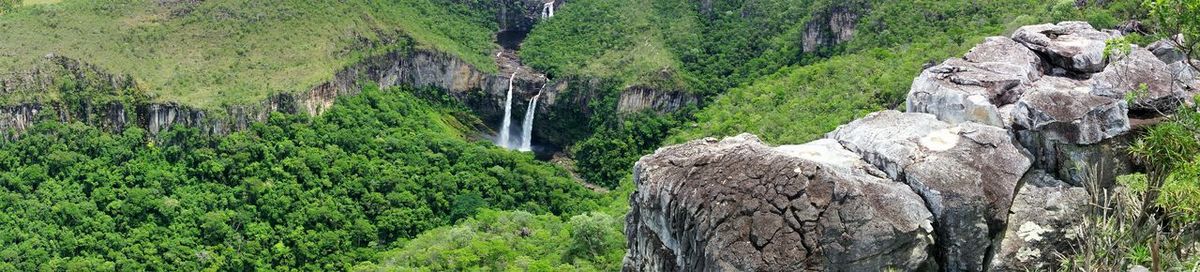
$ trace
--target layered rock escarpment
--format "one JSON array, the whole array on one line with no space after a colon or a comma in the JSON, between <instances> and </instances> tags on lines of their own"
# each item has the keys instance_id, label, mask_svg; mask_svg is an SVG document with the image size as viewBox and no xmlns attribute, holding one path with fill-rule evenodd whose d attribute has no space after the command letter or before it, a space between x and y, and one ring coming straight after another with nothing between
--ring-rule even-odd
<instances>
[{"instance_id":1,"label":"layered rock escarpment","mask_svg":"<svg viewBox=\"0 0 1200 272\"><path fill-rule=\"evenodd\" d=\"M56 121L80 121L117 131L132 125L140 126L155 134L174 125L181 125L196 128L205 133L222 134L247 128L250 123L264 121L274 112L318 115L329 109L338 96L356 94L364 82L375 82L382 87L402 85L443 89L451 96L468 104L484 118L499 118L508 86L509 75L486 73L453 56L443 53L410 49L368 58L336 73L331 80L302 92L274 94L262 101L229 106L219 109L201 109L174 102L153 102L143 97L100 102L92 97L78 101L39 101L19 103L0 107L0 129L6 138L15 137L40 119L38 113L48 113ZM0 88L5 96L17 93L62 92L66 95L76 91L103 92L107 95L119 96L138 92L132 90L139 88L129 76L108 73L102 69L63 56L47 56L45 64L29 70L0 76ZM523 101L545 89L547 78L531 71L521 71L514 80L514 91ZM554 100L543 101L543 107L553 106ZM70 89L63 89L64 82L70 82Z\"/></svg>"},{"instance_id":2,"label":"layered rock escarpment","mask_svg":"<svg viewBox=\"0 0 1200 272\"><path fill-rule=\"evenodd\" d=\"M834 47L851 40L856 32L859 20L869 8L867 3L863 1L845 1L814 13L811 19L806 22L802 38L801 48L804 53L811 53Z\"/></svg>"},{"instance_id":3,"label":"layered rock escarpment","mask_svg":"<svg viewBox=\"0 0 1200 272\"><path fill-rule=\"evenodd\" d=\"M637 112L647 110L652 110L656 112L673 112L689 105L697 104L699 101L699 96L683 91L664 91L651 88L631 87L622 92L619 98L617 106L617 110L624 113Z\"/></svg>"},{"instance_id":4,"label":"layered rock escarpment","mask_svg":"<svg viewBox=\"0 0 1200 272\"><path fill-rule=\"evenodd\" d=\"M1078 226L1092 196L1083 186L1109 187L1117 176L1139 168L1125 153L1133 132L1189 104L1198 82L1195 71L1178 64L1187 60L1162 43L1148 49L1134 46L1127 52L1104 52L1106 40L1120 36L1120 32L1096 30L1082 21L1022 27L1011 37L990 37L963 56L924 70L914 81L908 97L907 112L881 111L844 125L815 142L797 146L767 147L748 134L720 141L707 139L665 148L641 159L635 167L636 192L631 196L626 232L628 247L624 269L632 271L876 271L884 269L962 271L1017 271L1055 269L1062 255L1072 255ZM790 200L808 199L828 186L865 193L839 206L811 205L819 211L817 219L854 211L871 211L869 217L855 212L854 224L816 224L816 228L795 227L789 220L802 217ZM866 238L885 246L911 240L925 233L934 239L921 254L908 245L901 251L859 246ZM913 214L927 215L933 231L912 233L910 226ZM867 226L876 220L893 227L891 236ZM841 255L874 256L867 262L839 259ZM815 247L809 231L850 235L819 235ZM861 184L871 184L890 190L861 190ZM785 197L798 191L801 197Z\"/></svg>"}]
</instances>

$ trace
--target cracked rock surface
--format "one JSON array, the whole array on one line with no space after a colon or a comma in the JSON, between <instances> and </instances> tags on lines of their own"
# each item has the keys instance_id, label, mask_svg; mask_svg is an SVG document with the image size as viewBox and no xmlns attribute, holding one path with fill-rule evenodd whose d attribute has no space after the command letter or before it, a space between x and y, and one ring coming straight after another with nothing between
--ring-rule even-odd
<instances>
[{"instance_id":1,"label":"cracked rock surface","mask_svg":"<svg viewBox=\"0 0 1200 272\"><path fill-rule=\"evenodd\" d=\"M975 47L961 59L950 59L937 66L925 70L913 83L907 99L907 108L909 112L931 113L944 121L954 123L970 121L997 126L1006 127L1010 124L997 108L1014 103L1031 83L1041 77L1039 58L1034 52L1006 37L991 37Z\"/></svg>"},{"instance_id":2,"label":"cracked rock surface","mask_svg":"<svg viewBox=\"0 0 1200 272\"><path fill-rule=\"evenodd\" d=\"M1030 173L1026 185L1022 187L1013 202L1009 223L990 263L990 271L1043 271L1057 269L1061 258L1058 254L1068 255L1074 252L1073 243L1078 240L1078 227L1082 222L1089 198L1087 191L1081 187L1074 187L1057 180L1043 172L1035 171Z\"/></svg>"},{"instance_id":3,"label":"cracked rock surface","mask_svg":"<svg viewBox=\"0 0 1200 272\"><path fill-rule=\"evenodd\" d=\"M1057 141L1075 144L1093 144L1128 132L1130 128L1126 100L1092 94L1088 83L1059 77L1048 77L1038 82L1030 93L1021 98L1013 112L1015 124L1021 128L1041 133L1046 137Z\"/></svg>"},{"instance_id":4,"label":"cracked rock surface","mask_svg":"<svg viewBox=\"0 0 1200 272\"><path fill-rule=\"evenodd\" d=\"M1018 182L1031 165L1030 155L1015 144L1011 135L1005 129L969 122L956 125L938 121L933 115L892 111L875 112L843 126L828 135L889 174L892 179L906 182L922 197L934 216L937 232L935 252L937 261L945 269L952 271L982 271L992 235L1002 229Z\"/></svg>"},{"instance_id":5,"label":"cracked rock surface","mask_svg":"<svg viewBox=\"0 0 1200 272\"><path fill-rule=\"evenodd\" d=\"M1119 99L1125 99L1131 95L1133 102L1129 110L1146 112L1156 115L1170 114L1189 98L1184 85L1177 82L1175 76L1168 65L1146 49L1134 46L1128 54L1117 54L1111 57L1114 61L1102 71L1093 76L1093 94Z\"/></svg>"},{"instance_id":6,"label":"cracked rock surface","mask_svg":"<svg viewBox=\"0 0 1200 272\"><path fill-rule=\"evenodd\" d=\"M1086 22L1063 22L1056 24L1045 24L1020 27L1012 36L1014 40L1025 45L1047 58L1051 64L1075 73L1095 73L1103 71L1107 63L1103 53L1106 46L1106 40L1117 37L1113 34L1099 31Z\"/></svg>"},{"instance_id":7,"label":"cracked rock surface","mask_svg":"<svg viewBox=\"0 0 1200 272\"><path fill-rule=\"evenodd\" d=\"M883 268L915 270L929 264L928 250L933 241L931 218L920 197L905 185L892 180L835 141L825 140L797 146L768 147L752 135L745 134L719 141L710 138L664 148L640 160L635 166L635 179L638 189L631 197L631 210L627 217L626 233L629 249L624 261L624 271L871 271Z\"/></svg>"}]
</instances>

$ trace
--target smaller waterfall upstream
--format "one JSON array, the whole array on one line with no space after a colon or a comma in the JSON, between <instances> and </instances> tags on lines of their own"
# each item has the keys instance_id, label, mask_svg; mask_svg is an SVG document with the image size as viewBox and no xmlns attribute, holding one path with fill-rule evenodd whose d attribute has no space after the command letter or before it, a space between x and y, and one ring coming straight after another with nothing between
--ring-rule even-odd
<instances>
[{"instance_id":1,"label":"smaller waterfall upstream","mask_svg":"<svg viewBox=\"0 0 1200 272\"><path fill-rule=\"evenodd\" d=\"M522 151L531 151L532 127L539 98L541 94L540 92L532 98L529 103L523 123L522 132L522 146L517 150Z\"/></svg>"},{"instance_id":2,"label":"smaller waterfall upstream","mask_svg":"<svg viewBox=\"0 0 1200 272\"><path fill-rule=\"evenodd\" d=\"M554 3L553 1L551 2L545 3L543 7L541 16L543 19L553 17L554 15Z\"/></svg>"},{"instance_id":3,"label":"smaller waterfall upstream","mask_svg":"<svg viewBox=\"0 0 1200 272\"><path fill-rule=\"evenodd\" d=\"M505 110L501 128L497 139L496 144L505 148L512 149L513 145L510 141L511 111L513 87L513 82L515 78L516 72L515 72L510 76L508 89L505 104Z\"/></svg>"}]
</instances>

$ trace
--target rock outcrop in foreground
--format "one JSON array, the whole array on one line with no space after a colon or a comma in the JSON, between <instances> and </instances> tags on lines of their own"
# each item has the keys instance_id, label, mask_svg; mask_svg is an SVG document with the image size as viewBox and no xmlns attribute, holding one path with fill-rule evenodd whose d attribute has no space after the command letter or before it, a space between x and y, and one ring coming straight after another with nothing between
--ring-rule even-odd
<instances>
[{"instance_id":1,"label":"rock outcrop in foreground","mask_svg":"<svg viewBox=\"0 0 1200 272\"><path fill-rule=\"evenodd\" d=\"M1146 49L1135 46L1129 51L1104 53L1106 40L1121 36L1119 31L1097 30L1082 21L1021 27L1012 37L990 37L963 56L925 70L915 79L909 94L907 112L881 111L842 126L822 139L805 145L770 147L748 134L722 140L706 139L664 148L639 160L635 167L636 192L631 196L626 232L629 247L623 268L630 271L877 271L885 269L963 271L1032 271L1056 268L1061 255L1072 255L1076 230L1091 197L1083 185L1112 186L1114 178L1138 167L1125 155L1133 131L1193 103L1198 73L1183 63L1186 59L1164 42Z\"/></svg>"},{"instance_id":2,"label":"rock outcrop in foreground","mask_svg":"<svg viewBox=\"0 0 1200 272\"><path fill-rule=\"evenodd\" d=\"M751 134L721 140L707 139L667 148L642 159L635 170L640 189L630 199L636 208L627 217L627 231L630 235L631 254L626 259L626 269L650 271L760 270L787 271L842 269L862 271L885 267L913 270L925 265L932 239L931 213L925 209L920 197L902 183L894 182L835 141L825 140L798 146L768 147Z\"/></svg>"}]
</instances>

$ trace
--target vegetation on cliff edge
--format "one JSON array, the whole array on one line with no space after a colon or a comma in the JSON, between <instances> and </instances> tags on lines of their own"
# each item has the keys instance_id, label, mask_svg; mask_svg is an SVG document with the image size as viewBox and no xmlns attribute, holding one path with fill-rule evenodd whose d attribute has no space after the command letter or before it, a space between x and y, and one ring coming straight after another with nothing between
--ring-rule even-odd
<instances>
[{"instance_id":1,"label":"vegetation on cliff edge","mask_svg":"<svg viewBox=\"0 0 1200 272\"><path fill-rule=\"evenodd\" d=\"M24 6L0 17L0 78L15 76L30 69L47 54L59 55L96 65L112 73L130 75L158 101L172 101L203 108L215 108L223 105L255 103L274 93L303 91L330 79L335 72L368 56L405 48L425 48L454 55L485 71L497 70L490 53L497 47L492 41L492 32L498 27L490 12L455 3L434 0L348 1L248 1L244 0L166 1L68 0L57 4Z\"/></svg>"}]
</instances>

